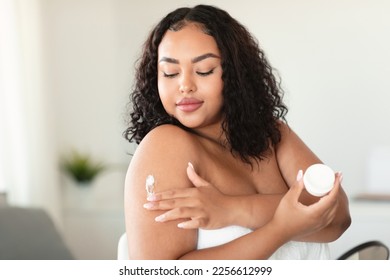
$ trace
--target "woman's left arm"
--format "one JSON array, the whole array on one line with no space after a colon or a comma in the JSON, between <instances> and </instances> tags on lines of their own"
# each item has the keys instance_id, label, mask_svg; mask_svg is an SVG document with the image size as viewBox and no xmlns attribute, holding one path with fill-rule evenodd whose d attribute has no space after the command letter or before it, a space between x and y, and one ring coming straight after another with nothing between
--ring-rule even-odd
<instances>
[{"instance_id":1,"label":"woman's left arm","mask_svg":"<svg viewBox=\"0 0 390 280\"><path fill-rule=\"evenodd\" d=\"M278 164L282 175L288 186L292 185L294 181L294 170L298 170L300 169L304 171L311 165L317 163L322 163L321 161L306 145L294 132L290 127L283 123L280 123L281 139L280 143L275 148ZM343 189L340 188L338 199L338 206L336 215L332 222L325 228L309 236L304 237L301 241L330 242L335 240L341 236L346 230L350 226L351 220L348 203L348 199ZM309 205L319 200L319 198L311 195L305 190L302 193L300 200L303 204ZM342 174L340 173L336 175L340 177L339 180L341 184Z\"/></svg>"}]
</instances>

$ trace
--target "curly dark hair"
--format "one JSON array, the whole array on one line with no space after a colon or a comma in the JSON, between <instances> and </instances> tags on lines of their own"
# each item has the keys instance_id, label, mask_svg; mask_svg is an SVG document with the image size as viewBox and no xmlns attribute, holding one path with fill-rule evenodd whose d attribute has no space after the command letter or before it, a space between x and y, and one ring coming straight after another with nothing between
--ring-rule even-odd
<instances>
[{"instance_id":1,"label":"curly dark hair","mask_svg":"<svg viewBox=\"0 0 390 280\"><path fill-rule=\"evenodd\" d=\"M228 144L233 154L238 154L244 162L250 163L251 159L262 160L267 157L271 145L275 145L280 142L281 136L278 122L285 119L288 109L282 101L283 91L277 78L264 53L260 48L257 41L243 25L233 18L225 11L213 6L205 5L198 5L192 8L180 8L175 10L162 19L152 31L145 42L142 56L139 61L136 76L135 88L131 95L129 104L132 108L128 127L123 134L128 141L140 142L151 129L163 124L173 124L189 131L192 130L185 127L165 111L159 97L157 82L158 47L167 30L177 31L189 23L195 23L201 27L203 31L214 38L221 53L222 79L224 84L223 93L223 108L224 120L221 127L226 134Z\"/></svg>"}]
</instances>

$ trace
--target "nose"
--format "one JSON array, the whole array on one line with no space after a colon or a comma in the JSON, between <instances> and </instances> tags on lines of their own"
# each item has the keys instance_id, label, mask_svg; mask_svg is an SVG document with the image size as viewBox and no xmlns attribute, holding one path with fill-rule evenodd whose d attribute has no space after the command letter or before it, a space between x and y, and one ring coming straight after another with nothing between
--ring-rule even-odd
<instances>
[{"instance_id":1,"label":"nose","mask_svg":"<svg viewBox=\"0 0 390 280\"><path fill-rule=\"evenodd\" d=\"M192 76L191 78L191 74L183 74L181 80L180 79L180 84L179 89L181 93L188 93L195 92L196 90L196 86L194 82Z\"/></svg>"}]
</instances>

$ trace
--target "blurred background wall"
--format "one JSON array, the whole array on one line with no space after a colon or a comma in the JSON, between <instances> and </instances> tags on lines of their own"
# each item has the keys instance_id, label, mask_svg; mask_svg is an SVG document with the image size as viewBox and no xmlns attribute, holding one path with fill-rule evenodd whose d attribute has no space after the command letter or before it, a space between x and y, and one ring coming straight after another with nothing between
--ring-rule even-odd
<instances>
[{"instance_id":1,"label":"blurred background wall","mask_svg":"<svg viewBox=\"0 0 390 280\"><path fill-rule=\"evenodd\" d=\"M387 76L390 72L390 22L390 2L383 0L364 1L348 0L311 1L305 0L288 1L276 0L238 1L226 0L205 1L156 0L2 0L2 20L1 94L0 151L0 192L6 193L10 204L26 206L37 206L46 208L60 227L64 227L64 211L62 205L64 198L64 185L68 184L59 167L60 158L76 148L108 163L112 168L97 179L93 188L94 198L93 207L102 215L114 215L118 233L122 230L123 182L127 166L136 147L123 139L125 107L133 80L134 64L140 53L142 44L152 26L169 11L180 6L190 6L201 3L213 4L226 10L245 25L257 38L272 64L279 72L285 92L285 100L290 110L287 116L290 125L323 161L344 174L344 187L350 198L367 190L369 176L367 163L373 149L390 146L390 119L388 110L390 81ZM18 148L12 152L6 148L11 143ZM74 220L65 224L78 225Z\"/></svg>"}]
</instances>

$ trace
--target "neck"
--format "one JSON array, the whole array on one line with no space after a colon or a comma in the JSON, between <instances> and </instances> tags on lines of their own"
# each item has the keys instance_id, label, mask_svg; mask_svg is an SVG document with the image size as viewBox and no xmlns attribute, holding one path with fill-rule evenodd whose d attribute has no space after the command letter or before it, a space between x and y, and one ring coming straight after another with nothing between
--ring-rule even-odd
<instances>
[{"instance_id":1,"label":"neck","mask_svg":"<svg viewBox=\"0 0 390 280\"><path fill-rule=\"evenodd\" d=\"M219 145L225 148L228 148L229 144L228 144L225 132L222 129L221 124L210 126L206 127L208 128L201 128L192 130L193 132L201 137L206 139Z\"/></svg>"}]
</instances>

